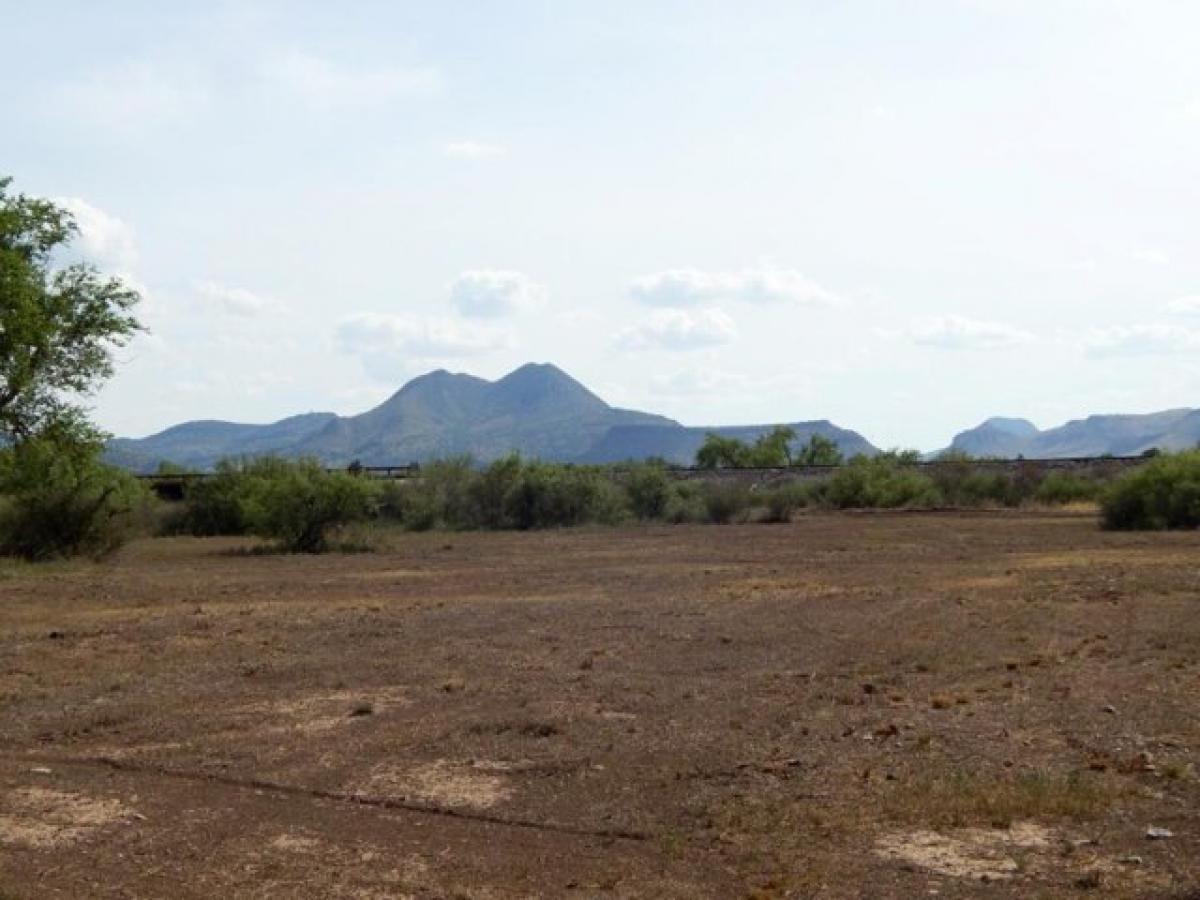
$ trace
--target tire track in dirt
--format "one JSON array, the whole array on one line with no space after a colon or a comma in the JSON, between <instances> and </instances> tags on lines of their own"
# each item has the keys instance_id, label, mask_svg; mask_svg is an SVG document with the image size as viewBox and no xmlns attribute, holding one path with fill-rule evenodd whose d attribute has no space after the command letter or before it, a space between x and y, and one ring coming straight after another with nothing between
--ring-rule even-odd
<instances>
[{"instance_id":1,"label":"tire track in dirt","mask_svg":"<svg viewBox=\"0 0 1200 900\"><path fill-rule=\"evenodd\" d=\"M9 762L32 763L48 766L65 765L106 769L127 774L156 776L197 783L214 784L234 788L269 792L290 796L307 797L312 799L470 821L491 825L540 831L569 836L638 842L648 841L652 836L644 832L618 828L589 828L558 823L508 817L395 798L371 796L341 791L323 790L253 778L239 778L152 764L136 763L104 756L81 757L27 756L9 757Z\"/></svg>"}]
</instances>

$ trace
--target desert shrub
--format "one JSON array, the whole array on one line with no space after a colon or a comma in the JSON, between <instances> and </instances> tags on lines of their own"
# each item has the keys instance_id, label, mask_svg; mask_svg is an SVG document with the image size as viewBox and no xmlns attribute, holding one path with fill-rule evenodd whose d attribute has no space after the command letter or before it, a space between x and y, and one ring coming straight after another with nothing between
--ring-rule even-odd
<instances>
[{"instance_id":1,"label":"desert shrub","mask_svg":"<svg viewBox=\"0 0 1200 900\"><path fill-rule=\"evenodd\" d=\"M1162 454L1136 469L1117 478L1104 493L1102 499L1102 522L1106 528L1124 530L1192 529L1200 527L1200 449L1174 454Z\"/></svg>"},{"instance_id":2,"label":"desert shrub","mask_svg":"<svg viewBox=\"0 0 1200 900\"><path fill-rule=\"evenodd\" d=\"M619 521L625 514L625 497L607 474L591 467L578 467L531 462L524 465L506 500L507 514L514 528L524 529L572 526L592 522L609 524Z\"/></svg>"},{"instance_id":3,"label":"desert shrub","mask_svg":"<svg viewBox=\"0 0 1200 900\"><path fill-rule=\"evenodd\" d=\"M223 460L218 465L217 472L210 477L196 481L186 487L183 504L176 513L164 520L163 534L190 534L195 536L238 535L246 534L247 528L241 502L244 477L243 464Z\"/></svg>"},{"instance_id":4,"label":"desert shrub","mask_svg":"<svg viewBox=\"0 0 1200 900\"><path fill-rule=\"evenodd\" d=\"M1013 481L1006 473L982 470L977 467L968 459L946 460L931 471L930 477L943 504L954 507L1007 506L1017 505L1020 501L1015 490Z\"/></svg>"},{"instance_id":5,"label":"desert shrub","mask_svg":"<svg viewBox=\"0 0 1200 900\"><path fill-rule=\"evenodd\" d=\"M890 456L882 455L874 458L856 457L829 480L824 499L827 504L836 508L889 508L936 505L940 499L936 486L928 476L903 465Z\"/></svg>"},{"instance_id":6,"label":"desert shrub","mask_svg":"<svg viewBox=\"0 0 1200 900\"><path fill-rule=\"evenodd\" d=\"M365 519L370 509L372 486L368 480L343 472L327 472L315 459L283 463L272 472L270 477L247 480L249 491L243 499L244 515L251 532L276 541L283 549L294 552L319 553L329 549L329 537L332 529Z\"/></svg>"},{"instance_id":7,"label":"desert shrub","mask_svg":"<svg viewBox=\"0 0 1200 900\"><path fill-rule=\"evenodd\" d=\"M33 561L78 555L100 557L114 551L130 537L151 501L148 491L131 475L101 462L102 444L52 429L41 436L27 440L0 453L0 493L4 499L0 507L0 554L20 557Z\"/></svg>"},{"instance_id":8,"label":"desert shrub","mask_svg":"<svg viewBox=\"0 0 1200 900\"><path fill-rule=\"evenodd\" d=\"M430 462L422 466L419 477L408 481L390 483L382 491L379 501L379 511L382 516L400 521L408 530L421 531L437 528L464 529L478 527L473 486L479 475L470 458L465 456Z\"/></svg>"},{"instance_id":9,"label":"desert shrub","mask_svg":"<svg viewBox=\"0 0 1200 900\"><path fill-rule=\"evenodd\" d=\"M720 524L727 524L734 521L747 511L751 504L750 492L745 485L736 482L718 483L705 484L703 499L707 520Z\"/></svg>"},{"instance_id":10,"label":"desert shrub","mask_svg":"<svg viewBox=\"0 0 1200 900\"><path fill-rule=\"evenodd\" d=\"M1039 503L1059 505L1080 502L1088 502L1096 499L1101 489L1097 482L1068 473L1052 472L1041 481L1032 497Z\"/></svg>"},{"instance_id":11,"label":"desert shrub","mask_svg":"<svg viewBox=\"0 0 1200 900\"><path fill-rule=\"evenodd\" d=\"M662 465L652 463L636 464L630 469L625 483L625 487L631 511L639 520L664 519L672 494L672 485L670 477Z\"/></svg>"},{"instance_id":12,"label":"desert shrub","mask_svg":"<svg viewBox=\"0 0 1200 900\"><path fill-rule=\"evenodd\" d=\"M468 487L471 527L498 529L513 527L510 515L509 498L521 479L524 465L519 455L513 454L492 463L474 477Z\"/></svg>"},{"instance_id":13,"label":"desert shrub","mask_svg":"<svg viewBox=\"0 0 1200 900\"><path fill-rule=\"evenodd\" d=\"M811 491L808 485L799 481L791 481L774 486L765 492L766 505L768 513L767 520L773 522L788 522L795 511L811 504Z\"/></svg>"},{"instance_id":14,"label":"desert shrub","mask_svg":"<svg viewBox=\"0 0 1200 900\"><path fill-rule=\"evenodd\" d=\"M706 521L708 516L702 486L694 481L679 481L672 484L663 513L664 520L673 524L696 523Z\"/></svg>"}]
</instances>

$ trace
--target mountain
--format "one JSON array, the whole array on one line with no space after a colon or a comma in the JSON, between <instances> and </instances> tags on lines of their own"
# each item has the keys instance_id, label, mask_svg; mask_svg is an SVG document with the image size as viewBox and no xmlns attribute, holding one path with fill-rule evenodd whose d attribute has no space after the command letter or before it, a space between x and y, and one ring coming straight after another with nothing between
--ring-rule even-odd
<instances>
[{"instance_id":1,"label":"mountain","mask_svg":"<svg viewBox=\"0 0 1200 900\"><path fill-rule=\"evenodd\" d=\"M1194 447L1200 442L1200 410L1183 408L1147 414L1113 415L1093 415L1041 432L1025 420L991 419L955 437L950 448L980 456L1043 458L1081 457L1106 455L1125 456L1139 455L1149 449L1178 450Z\"/></svg>"},{"instance_id":2,"label":"mountain","mask_svg":"<svg viewBox=\"0 0 1200 900\"><path fill-rule=\"evenodd\" d=\"M994 417L988 419L975 428L962 432L954 437L950 450L965 453L978 457L1014 457L1024 454L1029 442L1038 435L1039 431L1034 424L1025 419Z\"/></svg>"},{"instance_id":3,"label":"mountain","mask_svg":"<svg viewBox=\"0 0 1200 900\"><path fill-rule=\"evenodd\" d=\"M761 435L771 431L776 425L726 426L716 427L650 426L614 426L581 458L581 462L602 463L658 457L675 464L691 465L709 432L751 443ZM846 458L861 454L873 455L879 451L858 433L840 428L825 420L790 423L797 436L792 446L797 447L807 442L816 433L835 442Z\"/></svg>"},{"instance_id":4,"label":"mountain","mask_svg":"<svg viewBox=\"0 0 1200 900\"><path fill-rule=\"evenodd\" d=\"M160 461L166 460L187 468L207 468L223 457L262 454L286 448L306 439L338 418L332 413L317 412L294 416L266 425L244 424L210 420L188 422L143 439L116 438L108 443L106 456L113 464L137 471L153 471Z\"/></svg>"},{"instance_id":5,"label":"mountain","mask_svg":"<svg viewBox=\"0 0 1200 900\"><path fill-rule=\"evenodd\" d=\"M577 460L614 426L682 427L665 417L611 407L553 364L528 364L495 381L438 370L410 381L380 406L356 416L340 417L330 413L312 413L261 426L208 420L188 422L143 439L117 439L109 443L108 460L136 471L153 471L163 459L191 469L210 469L220 458L273 453L289 456L314 456L336 467L358 460L367 465L392 465L466 453L484 462L512 452L550 460Z\"/></svg>"},{"instance_id":6,"label":"mountain","mask_svg":"<svg viewBox=\"0 0 1200 900\"><path fill-rule=\"evenodd\" d=\"M466 453L484 462L515 451L527 456L551 460L572 460L582 455L611 428L618 425L678 425L665 417L611 407L557 367L547 364L527 364L495 382L439 370L411 381L381 405L359 416L337 419L292 448L297 454L314 455L336 466L358 459L367 464L392 464Z\"/></svg>"}]
</instances>

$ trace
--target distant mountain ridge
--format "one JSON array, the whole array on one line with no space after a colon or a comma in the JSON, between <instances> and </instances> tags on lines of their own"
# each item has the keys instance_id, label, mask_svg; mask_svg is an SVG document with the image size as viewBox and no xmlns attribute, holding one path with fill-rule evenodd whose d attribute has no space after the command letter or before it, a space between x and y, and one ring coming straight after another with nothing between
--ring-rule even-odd
<instances>
[{"instance_id":1,"label":"distant mountain ridge","mask_svg":"<svg viewBox=\"0 0 1200 900\"><path fill-rule=\"evenodd\" d=\"M1182 408L1147 414L1095 415L1043 431L1025 420L994 418L955 436L949 449L979 456L1042 458L1088 457L1105 455L1136 456L1152 449L1176 451L1200 445L1200 409Z\"/></svg>"},{"instance_id":2,"label":"distant mountain ridge","mask_svg":"<svg viewBox=\"0 0 1200 900\"><path fill-rule=\"evenodd\" d=\"M192 420L142 439L114 439L108 446L109 461L135 471L153 472L163 460L197 471L212 468L221 458L258 455L313 456L334 467L357 461L367 465L396 465L467 453L483 463L513 452L550 461L601 463L656 457L677 464L690 464L709 431L751 442L775 425L687 427L660 415L612 407L555 365L529 363L495 381L439 370L413 379L380 405L361 414L343 417L330 412L312 412L261 425ZM1025 419L995 417L955 436L949 449L974 456L1044 458L1140 454L1151 448L1180 450L1200 444L1200 410L1186 408L1141 415L1097 415L1043 431ZM791 422L798 446L816 433L837 443L845 457L879 452L863 435L825 420Z\"/></svg>"},{"instance_id":3,"label":"distant mountain ridge","mask_svg":"<svg viewBox=\"0 0 1200 900\"><path fill-rule=\"evenodd\" d=\"M687 428L664 416L612 407L556 366L530 363L493 382L478 377L438 370L411 380L381 405L356 416L343 417L330 413L309 413L262 426L209 420L188 422L143 439L116 439L109 443L109 460L136 471L153 472L163 460L197 471L210 468L222 458L273 453L286 456L313 456L334 467L357 460L367 465L393 465L467 453L483 463L515 451L527 457L570 462L596 462L659 457L678 463L691 463L707 429ZM847 455L876 452L862 436L824 422L795 424L799 442L816 432L837 441ZM751 440L772 426L748 426L713 430Z\"/></svg>"}]
</instances>

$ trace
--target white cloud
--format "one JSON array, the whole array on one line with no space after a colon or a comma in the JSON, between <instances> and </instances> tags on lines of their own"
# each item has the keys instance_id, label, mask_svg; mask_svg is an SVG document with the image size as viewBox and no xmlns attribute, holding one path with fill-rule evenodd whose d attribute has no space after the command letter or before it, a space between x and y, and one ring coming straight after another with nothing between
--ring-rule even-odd
<instances>
[{"instance_id":1,"label":"white cloud","mask_svg":"<svg viewBox=\"0 0 1200 900\"><path fill-rule=\"evenodd\" d=\"M449 290L451 303L464 316L479 318L495 318L535 308L545 300L546 290L521 272L498 270L475 270L462 272L451 284Z\"/></svg>"},{"instance_id":2,"label":"white cloud","mask_svg":"<svg viewBox=\"0 0 1200 900\"><path fill-rule=\"evenodd\" d=\"M919 345L953 350L972 349L999 349L1028 343L1034 339L1032 334L1010 325L996 322L976 320L955 315L928 318L915 323L905 334L908 338Z\"/></svg>"},{"instance_id":3,"label":"white cloud","mask_svg":"<svg viewBox=\"0 0 1200 900\"><path fill-rule=\"evenodd\" d=\"M1152 248L1149 248L1136 251L1132 254L1134 260L1148 265L1161 266L1169 264L1170 258L1166 252L1160 249Z\"/></svg>"},{"instance_id":4,"label":"white cloud","mask_svg":"<svg viewBox=\"0 0 1200 900\"><path fill-rule=\"evenodd\" d=\"M131 270L137 265L138 256L133 231L130 226L118 217L111 215L79 197L57 198L56 203L72 214L79 229L79 240L85 258L103 269Z\"/></svg>"},{"instance_id":5,"label":"white cloud","mask_svg":"<svg viewBox=\"0 0 1200 900\"><path fill-rule=\"evenodd\" d=\"M482 328L448 318L439 317L363 313L343 319L337 328L336 335L339 346L345 352L361 356L369 369L390 370L393 366L386 362L408 364L415 360L422 360L473 356L509 346L512 338L507 332Z\"/></svg>"},{"instance_id":6,"label":"white cloud","mask_svg":"<svg viewBox=\"0 0 1200 900\"><path fill-rule=\"evenodd\" d=\"M1084 349L1089 356L1100 358L1122 356L1150 356L1200 352L1200 330L1165 324L1145 324L1130 326L1120 326L1093 330L1084 338Z\"/></svg>"},{"instance_id":7,"label":"white cloud","mask_svg":"<svg viewBox=\"0 0 1200 900\"><path fill-rule=\"evenodd\" d=\"M481 160L502 156L505 152L505 148L499 144L466 140L445 143L442 149L444 155L451 158L471 160Z\"/></svg>"},{"instance_id":8,"label":"white cloud","mask_svg":"<svg viewBox=\"0 0 1200 900\"><path fill-rule=\"evenodd\" d=\"M225 286L212 282L201 282L196 285L196 293L207 304L215 304L226 312L241 316L253 316L267 312L280 311L284 305L274 298L255 293L243 288Z\"/></svg>"},{"instance_id":9,"label":"white cloud","mask_svg":"<svg viewBox=\"0 0 1200 900\"><path fill-rule=\"evenodd\" d=\"M631 283L630 294L636 300L652 306L683 307L721 301L737 301L751 303L787 302L810 306L834 306L842 302L838 296L794 270L759 267L732 272L711 272L688 268L667 270L638 277Z\"/></svg>"},{"instance_id":10,"label":"white cloud","mask_svg":"<svg viewBox=\"0 0 1200 900\"><path fill-rule=\"evenodd\" d=\"M437 92L441 84L440 73L433 67L409 67L392 64L377 66L357 66L338 63L323 57L296 50L270 57L264 65L263 74L268 81L297 96L311 105L324 108L377 106L405 97L430 95Z\"/></svg>"},{"instance_id":11,"label":"white cloud","mask_svg":"<svg viewBox=\"0 0 1200 900\"><path fill-rule=\"evenodd\" d=\"M737 337L737 330L733 320L722 310L713 308L694 312L676 309L657 310L638 323L622 330L616 336L617 345L628 349L660 348L674 350L689 350L729 343Z\"/></svg>"},{"instance_id":12,"label":"white cloud","mask_svg":"<svg viewBox=\"0 0 1200 900\"><path fill-rule=\"evenodd\" d=\"M1200 295L1191 295L1178 298L1168 303L1167 307L1170 312L1182 315L1200 315Z\"/></svg>"}]
</instances>

